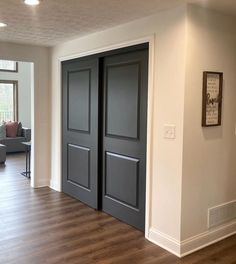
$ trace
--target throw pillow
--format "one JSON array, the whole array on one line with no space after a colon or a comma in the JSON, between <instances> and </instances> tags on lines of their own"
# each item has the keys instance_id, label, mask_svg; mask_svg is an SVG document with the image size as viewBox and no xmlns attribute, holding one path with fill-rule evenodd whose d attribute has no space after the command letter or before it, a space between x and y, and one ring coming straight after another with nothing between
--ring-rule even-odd
<instances>
[{"instance_id":1,"label":"throw pillow","mask_svg":"<svg viewBox=\"0 0 236 264\"><path fill-rule=\"evenodd\" d=\"M18 122L10 122L12 121L6 123L6 133L7 137L15 138L17 136Z\"/></svg>"},{"instance_id":2,"label":"throw pillow","mask_svg":"<svg viewBox=\"0 0 236 264\"><path fill-rule=\"evenodd\" d=\"M22 136L22 123L20 122L18 123L17 136L20 137Z\"/></svg>"},{"instance_id":3,"label":"throw pillow","mask_svg":"<svg viewBox=\"0 0 236 264\"><path fill-rule=\"evenodd\" d=\"M3 139L7 138L6 137L6 126L3 124L4 125L0 125L0 140Z\"/></svg>"}]
</instances>

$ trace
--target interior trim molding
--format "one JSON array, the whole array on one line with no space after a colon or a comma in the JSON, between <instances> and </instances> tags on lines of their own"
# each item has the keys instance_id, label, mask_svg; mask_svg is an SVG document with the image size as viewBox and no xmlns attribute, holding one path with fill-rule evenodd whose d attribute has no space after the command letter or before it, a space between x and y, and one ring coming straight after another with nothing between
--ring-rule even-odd
<instances>
[{"instance_id":1,"label":"interior trim molding","mask_svg":"<svg viewBox=\"0 0 236 264\"><path fill-rule=\"evenodd\" d=\"M181 257L183 257L201 249L217 242L235 234L236 234L236 220L235 220L208 231L192 237L182 241L181 244Z\"/></svg>"},{"instance_id":2,"label":"interior trim molding","mask_svg":"<svg viewBox=\"0 0 236 264\"><path fill-rule=\"evenodd\" d=\"M236 234L236 220L235 220L228 223L213 229L197 235L182 241L179 241L161 232L154 228L150 228L148 240L172 253L180 258L181 258L220 241L226 238Z\"/></svg>"},{"instance_id":3,"label":"interior trim molding","mask_svg":"<svg viewBox=\"0 0 236 264\"><path fill-rule=\"evenodd\" d=\"M168 235L161 232L155 228L151 227L153 228L150 228L148 240L157 245L161 247L175 255L179 257L181 257L180 252L181 252L180 248L181 249L180 241L177 240Z\"/></svg>"},{"instance_id":4,"label":"interior trim molding","mask_svg":"<svg viewBox=\"0 0 236 264\"><path fill-rule=\"evenodd\" d=\"M155 33L150 35L144 36L139 38L130 40L122 41L118 43L99 48L92 49L84 52L81 52L58 58L57 65L58 75L59 77L57 81L60 85L61 71L61 62L69 60L83 57L96 54L105 52L117 49L124 48L131 46L145 43L149 43L149 52L148 75L148 93L147 116L147 134L146 157L146 195L145 228L145 236L148 240L150 223L151 209L151 199L152 165L152 158L151 160L152 152L152 140L153 112L154 84L154 80L155 42L156 37ZM50 187L53 189L61 192L62 190L61 179L62 181L62 175L61 170L59 175L60 181L58 182L50 182ZM58 141L59 147L60 162L59 166L62 168L61 158L62 152L61 144L62 140L62 135L60 131L58 131L60 137L60 141ZM60 111L62 108L61 101L62 97L62 93L60 88L60 94L57 101L60 107ZM59 122L61 131L62 122L60 118ZM56 178L58 179L58 175Z\"/></svg>"}]
</instances>

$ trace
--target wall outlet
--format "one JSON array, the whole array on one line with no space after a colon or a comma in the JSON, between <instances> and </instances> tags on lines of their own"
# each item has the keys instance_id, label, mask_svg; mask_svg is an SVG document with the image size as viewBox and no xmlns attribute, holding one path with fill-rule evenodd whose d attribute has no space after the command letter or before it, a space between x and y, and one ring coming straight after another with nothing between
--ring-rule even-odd
<instances>
[{"instance_id":1,"label":"wall outlet","mask_svg":"<svg viewBox=\"0 0 236 264\"><path fill-rule=\"evenodd\" d=\"M164 125L164 138L169 139L175 139L176 137L176 126L174 125Z\"/></svg>"}]
</instances>

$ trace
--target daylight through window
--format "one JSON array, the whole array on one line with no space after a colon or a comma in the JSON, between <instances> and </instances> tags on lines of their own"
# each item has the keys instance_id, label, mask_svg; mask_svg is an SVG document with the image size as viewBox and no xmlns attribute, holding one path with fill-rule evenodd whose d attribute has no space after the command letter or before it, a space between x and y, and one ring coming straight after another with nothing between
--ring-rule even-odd
<instances>
[{"instance_id":1,"label":"daylight through window","mask_svg":"<svg viewBox=\"0 0 236 264\"><path fill-rule=\"evenodd\" d=\"M8 82L1 81L0 84L0 123L3 121L17 121L17 82L13 81L6 81Z\"/></svg>"},{"instance_id":2,"label":"daylight through window","mask_svg":"<svg viewBox=\"0 0 236 264\"><path fill-rule=\"evenodd\" d=\"M0 60L0 71L15 72L19 71L18 70L18 63L14 61L4 60Z\"/></svg>"}]
</instances>

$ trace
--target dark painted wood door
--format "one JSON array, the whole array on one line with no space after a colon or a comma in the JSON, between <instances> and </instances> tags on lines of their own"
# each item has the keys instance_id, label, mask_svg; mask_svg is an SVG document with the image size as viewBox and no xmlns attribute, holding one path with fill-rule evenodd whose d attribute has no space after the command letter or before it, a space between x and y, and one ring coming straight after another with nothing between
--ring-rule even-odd
<instances>
[{"instance_id":1,"label":"dark painted wood door","mask_svg":"<svg viewBox=\"0 0 236 264\"><path fill-rule=\"evenodd\" d=\"M134 226L139 229L144 230L145 224L145 197L146 175L146 144L147 110L148 64L148 50L138 51L104 57L104 84L103 95L104 99L103 150L103 192L102 207L104 211Z\"/></svg>"},{"instance_id":2,"label":"dark painted wood door","mask_svg":"<svg viewBox=\"0 0 236 264\"><path fill-rule=\"evenodd\" d=\"M97 162L98 156L98 75L98 58L90 59L81 59L73 61L69 61L62 64L63 85L63 179L62 188L64 192L76 198L94 208L98 208L98 188L97 184L98 178L98 166Z\"/></svg>"}]
</instances>

